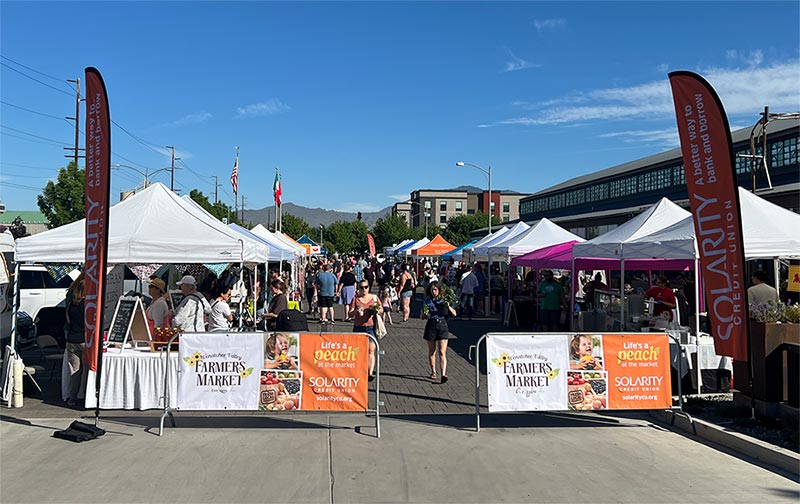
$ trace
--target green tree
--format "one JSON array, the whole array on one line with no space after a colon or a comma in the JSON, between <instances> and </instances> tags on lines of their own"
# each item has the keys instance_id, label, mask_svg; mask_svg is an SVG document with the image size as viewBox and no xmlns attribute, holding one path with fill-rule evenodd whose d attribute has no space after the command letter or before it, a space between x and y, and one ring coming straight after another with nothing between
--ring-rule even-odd
<instances>
[{"instance_id":1,"label":"green tree","mask_svg":"<svg viewBox=\"0 0 800 504\"><path fill-rule=\"evenodd\" d=\"M470 215L459 215L450 219L445 230L441 234L446 240L456 246L464 244L470 241L470 233L477 229L486 228L488 219L487 214L480 212ZM502 223L499 218L493 215L492 222L493 227Z\"/></svg>"},{"instance_id":2,"label":"green tree","mask_svg":"<svg viewBox=\"0 0 800 504\"><path fill-rule=\"evenodd\" d=\"M228 219L228 223L241 223L235 212L231 207L220 201L216 203L212 204L207 197L200 191L196 189L192 189L190 192L190 198L219 220Z\"/></svg>"},{"instance_id":3,"label":"green tree","mask_svg":"<svg viewBox=\"0 0 800 504\"><path fill-rule=\"evenodd\" d=\"M281 226L283 232L295 239L299 238L304 234L309 236L312 240L314 239L312 235L313 231L309 224L302 218L289 214L283 214L281 218L282 220Z\"/></svg>"},{"instance_id":4,"label":"green tree","mask_svg":"<svg viewBox=\"0 0 800 504\"><path fill-rule=\"evenodd\" d=\"M65 169L60 167L56 182L48 181L42 192L37 198L37 205L49 222L48 227L52 229L85 218L85 171L78 168L75 162L71 160Z\"/></svg>"},{"instance_id":5,"label":"green tree","mask_svg":"<svg viewBox=\"0 0 800 504\"><path fill-rule=\"evenodd\" d=\"M373 226L373 235L376 245L377 252L381 252L385 246L386 247L396 244L411 237L411 233L407 223L400 215L389 215L384 218L379 218Z\"/></svg>"},{"instance_id":6,"label":"green tree","mask_svg":"<svg viewBox=\"0 0 800 504\"><path fill-rule=\"evenodd\" d=\"M364 223L360 221L351 222L337 221L327 227L324 231L325 246L328 248L328 254L334 253L345 254L357 253L361 254L368 248L366 236L368 229Z\"/></svg>"}]
</instances>

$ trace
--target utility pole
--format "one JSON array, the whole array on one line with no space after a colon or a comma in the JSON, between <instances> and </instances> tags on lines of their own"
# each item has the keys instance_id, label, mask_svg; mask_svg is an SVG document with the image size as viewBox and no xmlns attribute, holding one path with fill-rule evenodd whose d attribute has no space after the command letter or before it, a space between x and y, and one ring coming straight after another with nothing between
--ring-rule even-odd
<instances>
[{"instance_id":1,"label":"utility pole","mask_svg":"<svg viewBox=\"0 0 800 504\"><path fill-rule=\"evenodd\" d=\"M80 86L80 79L79 77L75 80L68 79L67 82L71 82L76 83L76 105L75 110L76 110L74 119L75 123L75 141L73 149L65 148L67 150L74 150L73 156L64 156L67 157L73 157L77 169L79 167L78 163L79 155L80 148L79 147L79 127L81 95ZM66 119L70 120L74 118L68 117Z\"/></svg>"},{"instance_id":2,"label":"utility pole","mask_svg":"<svg viewBox=\"0 0 800 504\"><path fill-rule=\"evenodd\" d=\"M174 145L170 146L166 146L166 148L171 149L171 175L170 190L174 192L174 180L175 162L176 160L180 160L182 158L176 158L175 155L175 150Z\"/></svg>"},{"instance_id":3,"label":"utility pole","mask_svg":"<svg viewBox=\"0 0 800 504\"><path fill-rule=\"evenodd\" d=\"M245 203L245 199L244 195L241 195L241 224L244 225L244 219Z\"/></svg>"},{"instance_id":4,"label":"utility pole","mask_svg":"<svg viewBox=\"0 0 800 504\"><path fill-rule=\"evenodd\" d=\"M214 176L215 180L215 206L218 202L218 188L219 184L218 181L218 176Z\"/></svg>"}]
</instances>

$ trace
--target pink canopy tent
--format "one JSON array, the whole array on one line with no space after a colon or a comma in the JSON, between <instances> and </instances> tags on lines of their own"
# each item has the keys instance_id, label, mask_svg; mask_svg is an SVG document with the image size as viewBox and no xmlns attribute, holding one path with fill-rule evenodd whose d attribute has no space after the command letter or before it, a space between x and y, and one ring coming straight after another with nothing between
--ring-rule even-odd
<instances>
[{"instance_id":1,"label":"pink canopy tent","mask_svg":"<svg viewBox=\"0 0 800 504\"><path fill-rule=\"evenodd\" d=\"M527 254L512 259L511 266L520 266L538 269L546 268L555 269L566 269L571 270L573 266L572 247L578 241L570 241L532 251ZM635 270L687 270L693 268L694 261L690 259L670 259L648 258L646 259L625 259L626 267ZM575 258L575 270L582 270L595 269L610 270L620 269L620 260L613 258L582 258Z\"/></svg>"}]
</instances>

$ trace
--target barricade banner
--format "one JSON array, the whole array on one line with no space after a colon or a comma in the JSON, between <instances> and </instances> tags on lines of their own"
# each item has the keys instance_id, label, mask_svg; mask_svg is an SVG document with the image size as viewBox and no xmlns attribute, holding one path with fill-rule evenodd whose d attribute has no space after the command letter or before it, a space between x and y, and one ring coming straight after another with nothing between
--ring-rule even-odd
<instances>
[{"instance_id":1,"label":"barricade banner","mask_svg":"<svg viewBox=\"0 0 800 504\"><path fill-rule=\"evenodd\" d=\"M300 367L303 373L302 388L302 410L366 411L368 406L367 382L368 370L369 340L367 336L362 334L310 333L302 333L300 341Z\"/></svg>"},{"instance_id":2,"label":"barricade banner","mask_svg":"<svg viewBox=\"0 0 800 504\"><path fill-rule=\"evenodd\" d=\"M186 333L181 335L179 347L179 377L177 403L179 409L196 410L257 410L259 398L259 372L264 362L263 334L258 333Z\"/></svg>"},{"instance_id":3,"label":"barricade banner","mask_svg":"<svg viewBox=\"0 0 800 504\"><path fill-rule=\"evenodd\" d=\"M489 411L532 411L634 409L668 409L672 406L670 371L669 340L666 334L638 334L543 334L487 335L487 374Z\"/></svg>"},{"instance_id":4,"label":"barricade banner","mask_svg":"<svg viewBox=\"0 0 800 504\"><path fill-rule=\"evenodd\" d=\"M368 392L367 379L369 339L365 334L307 333L281 333L189 333L181 335L179 354L178 408L191 410L334 411L368 411Z\"/></svg>"}]
</instances>

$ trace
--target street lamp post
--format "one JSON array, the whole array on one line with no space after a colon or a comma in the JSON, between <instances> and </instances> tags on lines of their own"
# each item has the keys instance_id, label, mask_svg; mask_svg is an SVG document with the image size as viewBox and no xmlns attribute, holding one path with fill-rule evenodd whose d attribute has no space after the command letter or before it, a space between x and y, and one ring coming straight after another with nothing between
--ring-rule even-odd
<instances>
[{"instance_id":1,"label":"street lamp post","mask_svg":"<svg viewBox=\"0 0 800 504\"><path fill-rule=\"evenodd\" d=\"M427 239L428 233L428 219L431 215L426 207L425 207L420 203L410 200L408 200L402 203L406 203L419 206L422 210L421 213L415 214L411 214L412 219L414 215L422 215L425 220L425 235Z\"/></svg>"},{"instance_id":2,"label":"street lamp post","mask_svg":"<svg viewBox=\"0 0 800 504\"><path fill-rule=\"evenodd\" d=\"M490 164L486 170L480 166L474 164L468 163L461 161L457 161L455 165L461 167L465 166L469 166L477 169L488 175L488 211L489 216L488 221L488 233L491 234L492 226L491 222L492 220L492 191L491 186L492 174L491 176L492 170Z\"/></svg>"},{"instance_id":3,"label":"street lamp post","mask_svg":"<svg viewBox=\"0 0 800 504\"><path fill-rule=\"evenodd\" d=\"M170 167L159 169L151 173L149 172L149 168L145 168L145 172L143 172L137 168L128 165L120 164L112 164L111 166L114 168L127 168L133 170L143 176L144 176L144 188L146 188L150 185L149 180L150 176L154 175L160 172L170 170Z\"/></svg>"},{"instance_id":4,"label":"street lamp post","mask_svg":"<svg viewBox=\"0 0 800 504\"><path fill-rule=\"evenodd\" d=\"M323 247L323 226L321 223L320 228L320 247Z\"/></svg>"}]
</instances>

